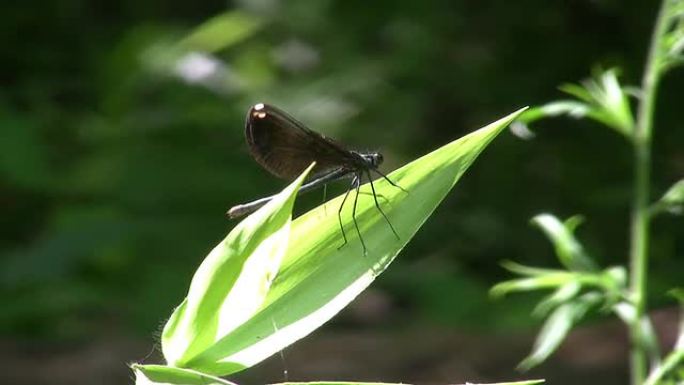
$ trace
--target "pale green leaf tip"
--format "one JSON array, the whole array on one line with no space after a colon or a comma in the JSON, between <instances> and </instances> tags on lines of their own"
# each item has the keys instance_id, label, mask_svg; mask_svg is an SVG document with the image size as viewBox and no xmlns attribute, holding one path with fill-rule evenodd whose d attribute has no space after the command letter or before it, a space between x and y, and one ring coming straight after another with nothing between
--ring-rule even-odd
<instances>
[{"instance_id":1,"label":"pale green leaf tip","mask_svg":"<svg viewBox=\"0 0 684 385\"><path fill-rule=\"evenodd\" d=\"M289 200L292 205L294 203L293 199L303 183L303 182L309 173L315 166L315 161L309 167L300 174L300 176L284 189L273 199L261 208L254 213L247 217L248 218L254 215L262 210L271 210L278 207L283 207ZM291 206L290 209L291 212Z\"/></svg>"},{"instance_id":2,"label":"pale green leaf tip","mask_svg":"<svg viewBox=\"0 0 684 385\"><path fill-rule=\"evenodd\" d=\"M520 371L521 372L526 372L530 370L539 364L540 362L536 357L532 356L529 356L523 360L516 366L516 370Z\"/></svg>"},{"instance_id":3,"label":"pale green leaf tip","mask_svg":"<svg viewBox=\"0 0 684 385\"><path fill-rule=\"evenodd\" d=\"M491 288L490 287L489 294L490 298L497 300L502 298L506 296L506 294L510 291L509 288L509 281L505 281L497 284Z\"/></svg>"},{"instance_id":4,"label":"pale green leaf tip","mask_svg":"<svg viewBox=\"0 0 684 385\"><path fill-rule=\"evenodd\" d=\"M502 123L504 127L508 125L511 122L517 119L522 114L527 110L531 108L529 106L525 106L500 119L496 122L493 124Z\"/></svg>"},{"instance_id":5,"label":"pale green leaf tip","mask_svg":"<svg viewBox=\"0 0 684 385\"><path fill-rule=\"evenodd\" d=\"M671 289L666 293L670 296L674 298L678 301L679 301L682 306L684 306L684 287L679 287Z\"/></svg>"},{"instance_id":6,"label":"pale green leaf tip","mask_svg":"<svg viewBox=\"0 0 684 385\"><path fill-rule=\"evenodd\" d=\"M303 183L303 182L310 172L315 166L317 162L312 162L293 183L293 185L295 185L297 189L299 189Z\"/></svg>"}]
</instances>

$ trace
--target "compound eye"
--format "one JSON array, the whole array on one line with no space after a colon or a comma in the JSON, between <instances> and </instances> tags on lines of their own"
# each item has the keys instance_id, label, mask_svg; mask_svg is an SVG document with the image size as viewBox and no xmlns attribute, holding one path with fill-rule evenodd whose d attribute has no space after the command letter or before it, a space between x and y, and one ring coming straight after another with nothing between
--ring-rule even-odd
<instances>
[{"instance_id":1,"label":"compound eye","mask_svg":"<svg viewBox=\"0 0 684 385\"><path fill-rule=\"evenodd\" d=\"M384 159L382 155L383 154L379 154L379 152L376 156L376 164L379 165L383 162Z\"/></svg>"}]
</instances>

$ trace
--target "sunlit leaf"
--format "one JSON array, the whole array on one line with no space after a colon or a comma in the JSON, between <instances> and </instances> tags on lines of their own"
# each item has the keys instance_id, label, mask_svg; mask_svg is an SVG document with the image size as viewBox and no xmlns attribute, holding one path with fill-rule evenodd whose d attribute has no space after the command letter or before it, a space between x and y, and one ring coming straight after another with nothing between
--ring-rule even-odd
<instances>
[{"instance_id":1,"label":"sunlit leaf","mask_svg":"<svg viewBox=\"0 0 684 385\"><path fill-rule=\"evenodd\" d=\"M684 290L681 288L676 288L669 291L669 295L676 297L680 303L680 316L678 330L678 337L670 353L660 363L659 361L647 378L645 385L655 385L664 384L668 383L662 380L666 378L679 377L680 381L675 383L679 384L684 377Z\"/></svg>"},{"instance_id":2,"label":"sunlit leaf","mask_svg":"<svg viewBox=\"0 0 684 385\"><path fill-rule=\"evenodd\" d=\"M665 211L675 214L681 214L684 210L684 179L677 182L669 188L659 201L654 204L651 210L654 213Z\"/></svg>"},{"instance_id":3,"label":"sunlit leaf","mask_svg":"<svg viewBox=\"0 0 684 385\"><path fill-rule=\"evenodd\" d=\"M513 261L503 261L501 264L504 268L514 273L526 276L540 276L557 273L561 273L566 274L565 270L558 269L540 268L523 265Z\"/></svg>"},{"instance_id":4,"label":"sunlit leaf","mask_svg":"<svg viewBox=\"0 0 684 385\"><path fill-rule=\"evenodd\" d=\"M187 297L166 323L162 336L162 350L167 361L171 366L188 367L185 363L210 349L215 344L248 320L261 308L286 251L290 234L291 212L297 190L311 168L310 166L301 176L266 205L237 225L220 244L215 247L198 268L192 280Z\"/></svg>"},{"instance_id":5,"label":"sunlit leaf","mask_svg":"<svg viewBox=\"0 0 684 385\"><path fill-rule=\"evenodd\" d=\"M559 272L536 276L531 278L524 278L505 281L497 284L490 289L490 294L494 297L501 297L509 293L514 292L534 291L544 289L556 288L577 281L578 275L573 273L560 271Z\"/></svg>"},{"instance_id":6,"label":"sunlit leaf","mask_svg":"<svg viewBox=\"0 0 684 385\"><path fill-rule=\"evenodd\" d=\"M555 351L565 338L574 325L581 320L589 309L600 301L600 296L593 293L587 293L576 299L571 302L566 303L556 308L547 319L536 339L532 352L519 364L519 368L523 370L528 370L544 361Z\"/></svg>"},{"instance_id":7,"label":"sunlit leaf","mask_svg":"<svg viewBox=\"0 0 684 385\"><path fill-rule=\"evenodd\" d=\"M677 341L673 350L678 351L682 351L684 355L684 288L674 288L667 293L674 297L678 300L680 308L680 315L678 335Z\"/></svg>"},{"instance_id":8,"label":"sunlit leaf","mask_svg":"<svg viewBox=\"0 0 684 385\"><path fill-rule=\"evenodd\" d=\"M550 295L543 300L539 302L533 311L534 315L544 316L557 307L569 301L579 293L582 287L578 281L571 281L561 286Z\"/></svg>"},{"instance_id":9,"label":"sunlit leaf","mask_svg":"<svg viewBox=\"0 0 684 385\"><path fill-rule=\"evenodd\" d=\"M565 223L561 222L558 218L550 214L541 214L536 216L532 219L532 223L538 226L547 236L554 246L559 261L568 269L574 271L597 271L596 265L587 254L580 242L576 239L573 233L578 224L577 220L569 220Z\"/></svg>"},{"instance_id":10,"label":"sunlit leaf","mask_svg":"<svg viewBox=\"0 0 684 385\"><path fill-rule=\"evenodd\" d=\"M391 173L388 177L409 192L404 192L381 179L374 182L380 205L399 234L398 240L375 206L369 184L362 186L362 193L359 197L356 215L361 232L369 253L364 254L351 218L353 205L350 201L341 212L349 243L342 247L342 243L337 212L343 198L338 197L298 218L292 224L290 243L279 273L272 285L262 305L251 318L206 350L183 362L183 366L216 375L225 375L250 367L310 333L332 317L364 290L389 264L416 232L490 141L521 111L502 119L426 155Z\"/></svg>"},{"instance_id":11,"label":"sunlit leaf","mask_svg":"<svg viewBox=\"0 0 684 385\"><path fill-rule=\"evenodd\" d=\"M638 324L639 328L639 339L637 342L648 355L651 362L655 363L660 362L660 350L658 340L653 325L647 315L640 320L637 320L637 315L636 310L631 302L623 301L615 304L612 307L613 312L627 325Z\"/></svg>"},{"instance_id":12,"label":"sunlit leaf","mask_svg":"<svg viewBox=\"0 0 684 385\"><path fill-rule=\"evenodd\" d=\"M283 383L273 384L271 385L408 385L410 384L398 383L370 382L335 381L315 381L311 382L287 382ZM540 384L546 381L542 379L536 379L534 380L529 380L509 382L491 383L472 383L468 382L463 385L535 385Z\"/></svg>"},{"instance_id":13,"label":"sunlit leaf","mask_svg":"<svg viewBox=\"0 0 684 385\"><path fill-rule=\"evenodd\" d=\"M565 84L559 87L562 91L578 99L576 100L561 100L548 103L544 105L532 108L521 116L513 125L525 125L544 118L564 115L577 119L586 117L597 121L616 130L627 137L631 137L634 125L634 120L630 105L628 88L621 86L617 78L617 69L611 69L606 71L597 71L592 78L579 84Z\"/></svg>"},{"instance_id":14,"label":"sunlit leaf","mask_svg":"<svg viewBox=\"0 0 684 385\"><path fill-rule=\"evenodd\" d=\"M136 385L237 385L229 381L192 370L172 367L161 365L139 365L135 364L131 366L134 371L136 378Z\"/></svg>"},{"instance_id":15,"label":"sunlit leaf","mask_svg":"<svg viewBox=\"0 0 684 385\"><path fill-rule=\"evenodd\" d=\"M585 117L590 107L585 103L573 100L558 100L560 101L551 102L541 106L531 108L524 112L515 122L521 122L530 123L543 118L559 116L564 115L568 115L575 118Z\"/></svg>"}]
</instances>

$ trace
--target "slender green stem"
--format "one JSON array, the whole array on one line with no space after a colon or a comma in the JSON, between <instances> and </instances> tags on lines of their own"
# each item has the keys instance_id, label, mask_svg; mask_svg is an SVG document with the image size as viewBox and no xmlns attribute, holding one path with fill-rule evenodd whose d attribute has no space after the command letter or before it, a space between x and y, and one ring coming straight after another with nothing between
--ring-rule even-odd
<instances>
[{"instance_id":1,"label":"slender green stem","mask_svg":"<svg viewBox=\"0 0 684 385\"><path fill-rule=\"evenodd\" d=\"M684 361L684 307L680 313L679 332L679 337L672 351L658 367L653 369L646 380L645 385L656 385L668 374Z\"/></svg>"},{"instance_id":2,"label":"slender green stem","mask_svg":"<svg viewBox=\"0 0 684 385\"><path fill-rule=\"evenodd\" d=\"M641 87L642 93L633 137L634 153L634 179L631 221L631 237L630 260L631 267L630 294L636 310L636 317L630 326L631 352L631 385L642 385L646 376L647 364L646 353L642 338L641 325L645 321L649 227L650 174L651 162L651 138L654 109L659 77L661 73L661 60L662 44L661 40L667 29L667 17L669 0L663 0L653 33Z\"/></svg>"},{"instance_id":3,"label":"slender green stem","mask_svg":"<svg viewBox=\"0 0 684 385\"><path fill-rule=\"evenodd\" d=\"M662 365L656 368L649 376L645 384L646 385L656 385L668 374L684 361L684 350L679 350L671 353L665 360Z\"/></svg>"}]
</instances>

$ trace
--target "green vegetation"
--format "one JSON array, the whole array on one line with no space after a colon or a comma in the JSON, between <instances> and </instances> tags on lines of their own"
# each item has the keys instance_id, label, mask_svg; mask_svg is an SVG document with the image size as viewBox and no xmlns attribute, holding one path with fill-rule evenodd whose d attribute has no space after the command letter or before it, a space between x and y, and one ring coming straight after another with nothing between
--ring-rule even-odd
<instances>
[{"instance_id":1,"label":"green vegetation","mask_svg":"<svg viewBox=\"0 0 684 385\"><path fill-rule=\"evenodd\" d=\"M1 7L3 53L0 95L0 302L0 333L6 350L3 383L41 383L40 377L61 385L53 369L59 367L70 385L90 370L102 370L82 357L115 355L120 367L105 385L132 381L125 363L147 354L117 351L110 340L150 348L167 318L186 295L202 256L238 224L223 215L232 205L282 190L285 183L264 172L248 155L243 138L244 114L253 103L266 102L281 107L317 131L363 150L380 150L386 158L382 170L388 172L525 105L532 105L508 131L503 131L448 196L447 181L421 183L426 206L413 211L391 209L423 203L392 189L383 191L393 223L401 223L402 241L398 243L367 199L360 198L365 235L388 264L401 248L401 257L373 283L371 296L380 297L381 322L347 309L318 333L352 332L433 338L435 333L468 335L468 342L442 338L447 347L407 363L390 354L376 359L398 359L391 374L416 383L444 374L450 381L511 380L521 349L502 349L498 344L533 336L541 317L544 323L532 351L521 363L524 378L545 378L552 384L596 383L621 384L628 382L627 358L573 362L569 357L586 351L572 330L628 327L612 348L613 356L629 339L632 383L673 384L681 378L683 340L672 321L681 303L684 234L680 215L684 209L682 102L682 1L613 1L535 2L407 1L354 2L309 0L212 2L159 1L106 3L49 0L39 3L9 2ZM322 235L320 262L301 244L302 271L339 268L346 283L382 258L379 254L355 260L358 243L334 251L337 233L321 204L321 195L310 193L294 202L289 249L305 224ZM182 352L170 361L189 368L184 343L202 351L210 334L178 339L169 325L159 344ZM251 365L293 341L290 337L239 363L243 368ZM491 302L487 292L490 287L495 295L524 290L529 293ZM207 375L191 370L184 372L188 382L207 383ZM451 378L468 368L482 378ZM160 366L151 381L165 380L168 368ZM479 356L492 357L488 365L467 365ZM287 278L288 259L286 252L278 273ZM553 103L558 83L568 97ZM345 186L333 185L328 196L338 195ZM422 169L405 178L428 178ZM595 67L591 79L575 83ZM546 119L551 116L567 116L584 119ZM499 263L520 276L511 278ZM144 364L164 360L155 354ZM271 320L258 326L274 330ZM248 231L277 231L269 226ZM301 279L290 274L293 287Z\"/></svg>"},{"instance_id":2,"label":"green vegetation","mask_svg":"<svg viewBox=\"0 0 684 385\"><path fill-rule=\"evenodd\" d=\"M405 192L384 181L377 182L376 192L383 197L385 208L401 238L397 241L387 228L370 197L360 200L356 215L369 250L367 254L362 251L358 236L351 236L349 244L340 247L337 210L326 211L326 206L339 207L343 194L291 222L291 213L296 193L309 169L273 200L236 226L231 232L206 258L196 272L185 300L176 309L164 328L161 347L169 367L134 365L140 384L157 383L186 384L187 373L214 376L229 375L253 366L315 330L336 314L370 284L394 259L489 142L519 115L519 111L463 138L455 141L391 173L388 177L410 192ZM349 208L342 213L348 226L352 214ZM372 193L366 183L360 192ZM163 375L163 379L152 380L150 376Z\"/></svg>"},{"instance_id":3,"label":"green vegetation","mask_svg":"<svg viewBox=\"0 0 684 385\"><path fill-rule=\"evenodd\" d=\"M683 179L677 182L655 203L651 203L651 159L655 101L659 83L668 71L684 63L684 2L676 0L664 0L655 26L641 86L637 93L637 116L633 120L627 92L619 83L614 70L598 73L595 78L581 85L567 85L560 88L578 100L556 102L538 108L521 121L528 123L544 116L564 114L577 118L588 117L616 130L625 136L633 148L634 178L631 209L629 269L621 266L598 270L596 261L590 257L573 234L580 222L576 216L562 222L550 214L538 215L533 220L546 234L554 245L557 257L565 270L538 269L515 264L507 264L510 271L528 277L499 284L491 292L498 295L513 291L525 291L552 288L556 291L537 305L536 313L546 317L546 322L537 339L533 352L521 363L521 367L528 369L543 362L560 344L574 325L581 321L591 309L614 313L629 327L631 344L631 381L633 385L643 384L649 371L647 384L678 383L684 380L684 374L677 368L684 356L684 322L679 331L679 341L663 361L657 337L647 312L647 283L649 259L650 223L657 212L652 206L675 212L684 202L681 195ZM684 318L684 302L682 305L682 318Z\"/></svg>"}]
</instances>

